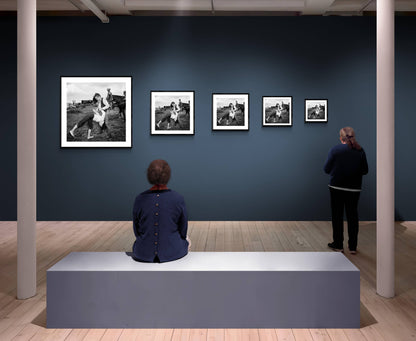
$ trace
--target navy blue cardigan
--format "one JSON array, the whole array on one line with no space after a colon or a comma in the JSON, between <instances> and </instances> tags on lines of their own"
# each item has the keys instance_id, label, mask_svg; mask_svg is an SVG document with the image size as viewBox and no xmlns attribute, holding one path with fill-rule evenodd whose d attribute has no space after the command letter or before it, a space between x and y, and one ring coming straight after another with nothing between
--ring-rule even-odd
<instances>
[{"instance_id":1,"label":"navy blue cardigan","mask_svg":"<svg viewBox=\"0 0 416 341\"><path fill-rule=\"evenodd\" d=\"M134 257L138 260L148 262L153 262L158 259L162 262L172 261L180 258L186 255L188 251L188 242L186 241L188 222L186 208L184 198L178 193L169 189L164 190L147 190L136 197L133 210L133 227L136 239L133 245L133 251Z\"/></svg>"},{"instance_id":2,"label":"navy blue cardigan","mask_svg":"<svg viewBox=\"0 0 416 341\"><path fill-rule=\"evenodd\" d=\"M327 160L324 167L324 171L330 175L330 185L343 188L354 189L361 189L362 183L362 176L368 173L368 166L366 156L364 149L359 150L350 148L347 144L339 144L332 148L329 152Z\"/></svg>"}]
</instances>

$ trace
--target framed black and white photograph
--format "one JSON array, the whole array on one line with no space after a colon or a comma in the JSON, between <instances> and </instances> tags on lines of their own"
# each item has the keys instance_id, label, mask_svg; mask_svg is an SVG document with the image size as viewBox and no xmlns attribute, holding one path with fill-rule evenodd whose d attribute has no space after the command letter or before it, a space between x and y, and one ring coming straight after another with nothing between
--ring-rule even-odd
<instances>
[{"instance_id":1,"label":"framed black and white photograph","mask_svg":"<svg viewBox=\"0 0 416 341\"><path fill-rule=\"evenodd\" d=\"M328 100L326 99L305 99L305 122L310 123L318 123L322 122L324 123L328 122Z\"/></svg>"},{"instance_id":2,"label":"framed black and white photograph","mask_svg":"<svg viewBox=\"0 0 416 341\"><path fill-rule=\"evenodd\" d=\"M285 127L286 126L292 126L293 115L292 96L282 97L263 96L263 126L268 126L272 127L279 126Z\"/></svg>"},{"instance_id":3,"label":"framed black and white photograph","mask_svg":"<svg viewBox=\"0 0 416 341\"><path fill-rule=\"evenodd\" d=\"M132 119L131 115L132 109L132 82L131 77L61 77L61 147L132 147L131 141Z\"/></svg>"},{"instance_id":4,"label":"framed black and white photograph","mask_svg":"<svg viewBox=\"0 0 416 341\"><path fill-rule=\"evenodd\" d=\"M194 135L194 91L151 91L151 135Z\"/></svg>"},{"instance_id":5,"label":"framed black and white photograph","mask_svg":"<svg viewBox=\"0 0 416 341\"><path fill-rule=\"evenodd\" d=\"M212 113L212 130L249 130L249 94L213 94Z\"/></svg>"}]
</instances>

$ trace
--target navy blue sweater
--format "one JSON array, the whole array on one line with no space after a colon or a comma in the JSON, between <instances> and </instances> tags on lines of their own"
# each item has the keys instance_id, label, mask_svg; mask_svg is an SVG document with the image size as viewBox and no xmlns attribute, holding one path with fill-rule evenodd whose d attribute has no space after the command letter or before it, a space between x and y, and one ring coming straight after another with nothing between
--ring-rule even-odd
<instances>
[{"instance_id":1,"label":"navy blue sweater","mask_svg":"<svg viewBox=\"0 0 416 341\"><path fill-rule=\"evenodd\" d=\"M350 148L347 144L340 144L330 149L327 160L324 167L324 171L330 175L330 185L343 188L354 189L361 189L362 183L362 176L368 173L368 166L366 156L364 149L359 150Z\"/></svg>"},{"instance_id":2,"label":"navy blue sweater","mask_svg":"<svg viewBox=\"0 0 416 341\"><path fill-rule=\"evenodd\" d=\"M186 208L184 198L178 193L169 189L165 190L145 191L136 197L133 210L133 227L136 238L133 247L133 251L134 257L138 260L148 262L153 262L158 257L161 263L181 258L187 254L188 250L188 242L186 241L188 222Z\"/></svg>"}]
</instances>

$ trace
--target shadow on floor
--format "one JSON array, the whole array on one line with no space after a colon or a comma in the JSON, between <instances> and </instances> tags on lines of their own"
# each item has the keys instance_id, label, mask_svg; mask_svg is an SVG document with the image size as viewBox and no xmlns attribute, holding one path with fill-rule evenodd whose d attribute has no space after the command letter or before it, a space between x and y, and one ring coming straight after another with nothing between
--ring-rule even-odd
<instances>
[{"instance_id":1,"label":"shadow on floor","mask_svg":"<svg viewBox=\"0 0 416 341\"><path fill-rule=\"evenodd\" d=\"M369 326L378 323L378 322L373 316L370 312L361 301L360 303L360 328L368 327Z\"/></svg>"},{"instance_id":2,"label":"shadow on floor","mask_svg":"<svg viewBox=\"0 0 416 341\"><path fill-rule=\"evenodd\" d=\"M46 328L46 308L42 310L40 314L35 317L31 322L31 323L36 325L40 327Z\"/></svg>"},{"instance_id":3,"label":"shadow on floor","mask_svg":"<svg viewBox=\"0 0 416 341\"><path fill-rule=\"evenodd\" d=\"M378 322L364 305L364 304L360 302L360 328L368 327L369 326L378 323ZM43 309L41 313L32 320L31 323L36 325L40 327L46 328L46 309L47 308Z\"/></svg>"}]
</instances>

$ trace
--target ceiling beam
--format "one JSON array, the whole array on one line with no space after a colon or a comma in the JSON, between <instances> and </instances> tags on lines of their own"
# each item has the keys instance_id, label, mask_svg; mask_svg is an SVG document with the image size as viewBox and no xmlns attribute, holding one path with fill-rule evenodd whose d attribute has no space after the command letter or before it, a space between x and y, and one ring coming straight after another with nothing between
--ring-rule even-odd
<instances>
[{"instance_id":1,"label":"ceiling beam","mask_svg":"<svg viewBox=\"0 0 416 341\"><path fill-rule=\"evenodd\" d=\"M360 8L360 11L361 13L365 11L374 0L367 0L365 4Z\"/></svg>"},{"instance_id":2,"label":"ceiling beam","mask_svg":"<svg viewBox=\"0 0 416 341\"><path fill-rule=\"evenodd\" d=\"M102 22L103 23L109 23L109 17L103 12L101 10L93 0L80 0L83 4L97 16Z\"/></svg>"},{"instance_id":3,"label":"ceiling beam","mask_svg":"<svg viewBox=\"0 0 416 341\"><path fill-rule=\"evenodd\" d=\"M79 11L84 12L85 10L81 5L79 1L80 0L68 0L71 4L79 10Z\"/></svg>"},{"instance_id":4,"label":"ceiling beam","mask_svg":"<svg viewBox=\"0 0 416 341\"><path fill-rule=\"evenodd\" d=\"M331 5L334 3L334 0L305 0L305 7L303 11L302 12L303 15L322 15L326 13Z\"/></svg>"}]
</instances>

